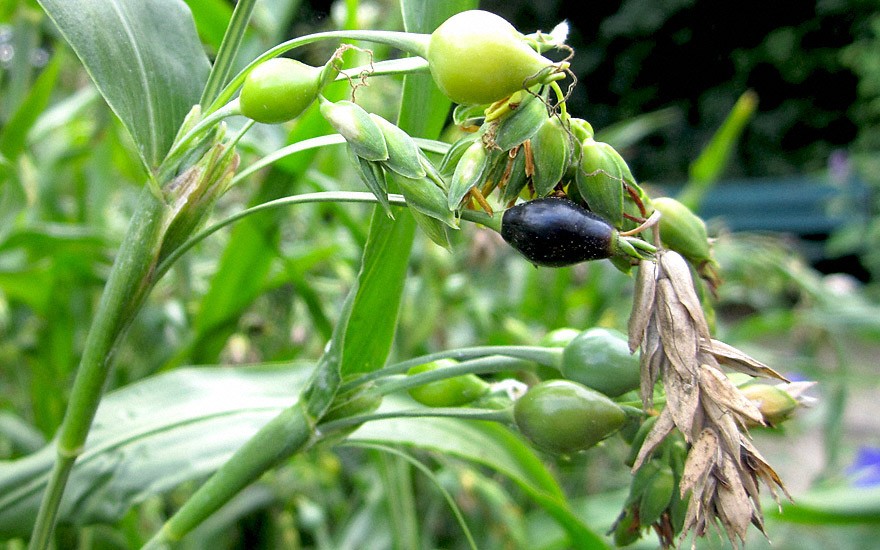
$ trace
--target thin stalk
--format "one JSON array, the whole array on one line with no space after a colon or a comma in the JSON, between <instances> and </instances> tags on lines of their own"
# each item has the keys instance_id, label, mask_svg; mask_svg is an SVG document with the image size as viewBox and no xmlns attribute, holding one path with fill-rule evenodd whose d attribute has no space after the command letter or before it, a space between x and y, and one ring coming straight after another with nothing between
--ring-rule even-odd
<instances>
[{"instance_id":1,"label":"thin stalk","mask_svg":"<svg viewBox=\"0 0 880 550\"><path fill-rule=\"evenodd\" d=\"M56 442L57 456L47 487L40 505L29 548L33 550L42 550L48 546L53 531L58 509L68 477L77 458L81 453L101 397L117 344L126 331L154 282L153 271L160 250L167 207L146 186L141 194L139 205L118 252L87 337L65 415Z\"/></svg>"},{"instance_id":2,"label":"thin stalk","mask_svg":"<svg viewBox=\"0 0 880 550\"><path fill-rule=\"evenodd\" d=\"M226 30L200 101L202 108L207 107L214 99L227 80L232 69L233 64L255 5L257 0L238 0Z\"/></svg>"},{"instance_id":3,"label":"thin stalk","mask_svg":"<svg viewBox=\"0 0 880 550\"><path fill-rule=\"evenodd\" d=\"M345 140L340 134L330 134L300 141L281 148L259 159L237 173L231 181L230 186L235 186L254 173L273 164L278 161L291 155L304 151L329 145L345 144Z\"/></svg>"},{"instance_id":4,"label":"thin stalk","mask_svg":"<svg viewBox=\"0 0 880 550\"><path fill-rule=\"evenodd\" d=\"M469 374L488 374L514 370L534 370L537 365L533 362L515 358L498 356L487 356L416 374L384 379L379 382L377 389L381 395L388 395L441 380Z\"/></svg>"},{"instance_id":5,"label":"thin stalk","mask_svg":"<svg viewBox=\"0 0 880 550\"><path fill-rule=\"evenodd\" d=\"M379 203L373 193L365 192L317 192L285 197L257 205L234 214L202 230L167 255L156 270L159 275L163 274L180 257L199 242L222 228L253 214L263 211L298 204L326 202ZM397 206L407 206L403 196L393 194L388 196L389 202Z\"/></svg>"},{"instance_id":6,"label":"thin stalk","mask_svg":"<svg viewBox=\"0 0 880 550\"><path fill-rule=\"evenodd\" d=\"M250 439L203 484L145 545L144 549L166 548L179 540L225 504L243 489L255 481L265 472L283 460L313 443L315 434L314 419L307 413L305 402L299 401L271 420Z\"/></svg>"},{"instance_id":7,"label":"thin stalk","mask_svg":"<svg viewBox=\"0 0 880 550\"><path fill-rule=\"evenodd\" d=\"M492 356L502 356L522 360L517 366L518 370L533 370L538 364L557 369L561 367L562 348L548 348L536 346L481 346L475 347L452 349L425 355L390 365L378 370L367 373L342 385L339 391L344 393L369 382L391 375L404 373L411 367L442 359L452 359L463 361ZM429 372L447 371L445 368ZM479 372L487 373L496 371L484 370Z\"/></svg>"},{"instance_id":8,"label":"thin stalk","mask_svg":"<svg viewBox=\"0 0 880 550\"><path fill-rule=\"evenodd\" d=\"M501 227L503 215L497 215L489 214L483 211L465 209L460 212L461 219L482 225L499 233L501 233Z\"/></svg>"},{"instance_id":9,"label":"thin stalk","mask_svg":"<svg viewBox=\"0 0 880 550\"><path fill-rule=\"evenodd\" d=\"M343 40L361 40L384 44L388 45L423 58L427 57L427 49L430 35L395 31L347 30L333 31L311 34L284 42L268 50L254 60L234 77L219 94L206 112L212 112L230 100L241 85L249 72L259 64L293 49L319 41L332 39Z\"/></svg>"},{"instance_id":10,"label":"thin stalk","mask_svg":"<svg viewBox=\"0 0 880 550\"><path fill-rule=\"evenodd\" d=\"M371 421L401 418L454 418L468 420L476 420L491 421L508 424L513 421L512 412L509 408L500 410L493 409L459 408L419 408L373 413L348 417L318 425L318 430L322 437L334 432L351 428Z\"/></svg>"},{"instance_id":11,"label":"thin stalk","mask_svg":"<svg viewBox=\"0 0 880 550\"><path fill-rule=\"evenodd\" d=\"M298 204L325 202L371 203L378 204L378 199L370 192L339 191L337 192L318 192L285 197L257 205L234 214L202 230L167 255L155 271L160 276L165 273L170 266L186 252L201 241L217 231L242 219L253 214L267 210ZM466 210L461 213L462 219L483 225L500 232L501 216L492 217L483 212ZM403 195L393 194L388 194L388 200L391 205L403 207L408 206ZM306 140L301 143L313 140Z\"/></svg>"}]
</instances>

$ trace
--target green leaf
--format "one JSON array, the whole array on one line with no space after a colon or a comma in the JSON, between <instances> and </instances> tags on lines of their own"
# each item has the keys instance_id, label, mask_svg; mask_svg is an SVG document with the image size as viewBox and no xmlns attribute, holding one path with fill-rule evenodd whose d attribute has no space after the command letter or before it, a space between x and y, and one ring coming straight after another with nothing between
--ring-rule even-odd
<instances>
[{"instance_id":1,"label":"green leaf","mask_svg":"<svg viewBox=\"0 0 880 550\"><path fill-rule=\"evenodd\" d=\"M224 0L185 0L191 10L196 28L199 34L208 45L215 51L219 49L228 25L232 15L232 9L229 3Z\"/></svg>"},{"instance_id":2,"label":"green leaf","mask_svg":"<svg viewBox=\"0 0 880 550\"><path fill-rule=\"evenodd\" d=\"M462 201L471 189L477 186L483 181L489 162L489 157L481 140L476 140L465 151L455 167L451 182L447 201L449 209L454 210L458 209Z\"/></svg>"},{"instance_id":3,"label":"green leaf","mask_svg":"<svg viewBox=\"0 0 880 550\"><path fill-rule=\"evenodd\" d=\"M719 129L715 133L708 144L690 166L690 181L677 198L681 202L693 210L697 210L704 195L721 176L746 125L751 119L757 109L758 97L753 91L747 91L738 100Z\"/></svg>"},{"instance_id":4,"label":"green leaf","mask_svg":"<svg viewBox=\"0 0 880 550\"><path fill-rule=\"evenodd\" d=\"M534 172L533 181L537 196L547 196L560 181L568 168L570 155L570 138L557 117L547 119L532 140L532 150L534 158Z\"/></svg>"},{"instance_id":5,"label":"green leaf","mask_svg":"<svg viewBox=\"0 0 880 550\"><path fill-rule=\"evenodd\" d=\"M811 490L797 497L794 503L784 505L781 513L771 512L777 520L797 523L820 524L852 524L857 523L880 524L880 487L876 486L864 488L853 487L846 485Z\"/></svg>"},{"instance_id":6,"label":"green leaf","mask_svg":"<svg viewBox=\"0 0 880 550\"><path fill-rule=\"evenodd\" d=\"M374 161L385 161L390 157L383 133L377 124L364 109L357 104L347 100L332 102L320 97L320 109L325 118L346 140L354 153L365 160Z\"/></svg>"},{"instance_id":7,"label":"green leaf","mask_svg":"<svg viewBox=\"0 0 880 550\"><path fill-rule=\"evenodd\" d=\"M157 167L169 149L180 124L193 105L198 102L209 71L209 63L198 39L190 11L181 0L81 0L73 3L68 0L38 0L80 59L106 101L133 137L145 166L151 168Z\"/></svg>"},{"instance_id":8,"label":"green leaf","mask_svg":"<svg viewBox=\"0 0 880 550\"><path fill-rule=\"evenodd\" d=\"M179 370L147 379L106 395L99 408L83 454L75 465L59 511L59 519L79 525L120 520L129 508L152 495L170 490L185 481L201 479L214 471L263 425L292 403L313 370L311 364L298 363L285 365L266 365L247 367L203 367ZM54 445L49 445L37 453L16 461L0 462L0 536L28 536L54 459Z\"/></svg>"},{"instance_id":9,"label":"green leaf","mask_svg":"<svg viewBox=\"0 0 880 550\"><path fill-rule=\"evenodd\" d=\"M424 234L434 243L450 252L452 251L451 245L447 229L447 225L435 218L427 215L413 208L410 212L415 221Z\"/></svg>"},{"instance_id":10,"label":"green leaf","mask_svg":"<svg viewBox=\"0 0 880 550\"><path fill-rule=\"evenodd\" d=\"M444 418L397 418L366 423L348 438L357 441L407 445L461 457L489 467L509 477L524 489L569 535L571 547L580 549L607 548L601 537L587 528L571 511L562 490L552 475L528 445L506 428L495 423ZM379 411L412 408L412 401L388 396Z\"/></svg>"},{"instance_id":11,"label":"green leaf","mask_svg":"<svg viewBox=\"0 0 880 550\"><path fill-rule=\"evenodd\" d=\"M359 286L346 331L342 362L342 374L376 370L384 365L390 350L396 326L415 228L412 216L402 214L392 221L378 210L374 211L359 278ZM438 138L451 103L436 88L428 75L408 75L404 83L398 127L409 135L428 138ZM405 29L411 32L430 32L451 15L461 10L476 7L473 0L458 0L447 2L434 2L427 0L402 1Z\"/></svg>"},{"instance_id":12,"label":"green leaf","mask_svg":"<svg viewBox=\"0 0 880 550\"><path fill-rule=\"evenodd\" d=\"M375 114L371 113L370 116L382 130L388 150L388 158L384 163L387 168L405 177L416 179L425 177L426 172L421 163L419 149L410 136L395 125Z\"/></svg>"},{"instance_id":13,"label":"green leaf","mask_svg":"<svg viewBox=\"0 0 880 550\"><path fill-rule=\"evenodd\" d=\"M365 159L357 155L350 149L350 157L353 164L363 183L377 199L389 218L394 218L387 195L388 191L385 177L385 173L382 167L378 162L365 160Z\"/></svg>"},{"instance_id":14,"label":"green leaf","mask_svg":"<svg viewBox=\"0 0 880 550\"><path fill-rule=\"evenodd\" d=\"M401 214L391 221L380 208L375 208L372 215L369 235L363 256L362 266L358 276L358 289L345 333L341 371L343 375L375 370L383 366L390 351L394 333L409 260L409 253L414 235L414 223L411 216Z\"/></svg>"},{"instance_id":15,"label":"green leaf","mask_svg":"<svg viewBox=\"0 0 880 550\"><path fill-rule=\"evenodd\" d=\"M444 192L428 178L413 179L393 174L392 179L398 186L401 193L405 198L409 207L436 219L455 229L459 228L458 223L452 212L448 209L446 196Z\"/></svg>"},{"instance_id":16,"label":"green leaf","mask_svg":"<svg viewBox=\"0 0 880 550\"><path fill-rule=\"evenodd\" d=\"M28 133L48 105L51 93L56 83L64 55L56 54L34 83L19 107L2 129L0 136L0 154L11 160L17 158L25 146Z\"/></svg>"},{"instance_id":17,"label":"green leaf","mask_svg":"<svg viewBox=\"0 0 880 550\"><path fill-rule=\"evenodd\" d=\"M498 120L497 132L494 137L494 142L501 150L506 151L521 144L526 140L534 136L548 118L547 108L541 98L528 94L523 94L523 98L518 107L509 114Z\"/></svg>"}]
</instances>

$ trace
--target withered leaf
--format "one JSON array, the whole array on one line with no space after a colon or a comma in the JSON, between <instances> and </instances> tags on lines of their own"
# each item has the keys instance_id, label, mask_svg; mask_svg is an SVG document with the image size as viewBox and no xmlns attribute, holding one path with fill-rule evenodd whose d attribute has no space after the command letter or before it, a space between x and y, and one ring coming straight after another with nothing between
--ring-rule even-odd
<instances>
[{"instance_id":1,"label":"withered leaf","mask_svg":"<svg viewBox=\"0 0 880 550\"><path fill-rule=\"evenodd\" d=\"M710 334L707 322L699 299L694 288L694 284L689 265L683 257L676 252L666 251L660 257L662 272L661 277L668 278L676 294L681 302L691 315L698 334L704 338L709 338Z\"/></svg>"},{"instance_id":2,"label":"withered leaf","mask_svg":"<svg viewBox=\"0 0 880 550\"><path fill-rule=\"evenodd\" d=\"M644 260L639 263L638 272L634 289L633 305L628 324L629 348L632 354L639 346L645 337L645 332L653 313L657 274L657 265L654 261Z\"/></svg>"},{"instance_id":3,"label":"withered leaf","mask_svg":"<svg viewBox=\"0 0 880 550\"><path fill-rule=\"evenodd\" d=\"M739 470L732 460L728 458L723 461L720 470L728 482L718 486L716 504L719 513L719 517L725 529L732 544L736 544L735 535L740 541L744 540L753 515L753 505L742 485Z\"/></svg>"},{"instance_id":4,"label":"withered leaf","mask_svg":"<svg viewBox=\"0 0 880 550\"><path fill-rule=\"evenodd\" d=\"M678 299L668 280L662 279L658 281L657 290L656 318L658 322L658 327L664 351L675 369L681 373L682 377L695 376L698 368L698 362L697 358L698 344L697 334L690 315Z\"/></svg>"},{"instance_id":5,"label":"withered leaf","mask_svg":"<svg viewBox=\"0 0 880 550\"><path fill-rule=\"evenodd\" d=\"M742 439L742 435L730 411L721 409L715 402L707 400L702 402L704 411L716 428L724 444L724 452L733 456L739 462L739 443Z\"/></svg>"},{"instance_id":6,"label":"withered leaf","mask_svg":"<svg viewBox=\"0 0 880 550\"><path fill-rule=\"evenodd\" d=\"M723 365L738 371L752 376L774 378L787 382L790 381L770 367L746 354L740 350L721 341L713 339L701 339L700 346L701 350L714 356L719 363Z\"/></svg>"},{"instance_id":7,"label":"withered leaf","mask_svg":"<svg viewBox=\"0 0 880 550\"><path fill-rule=\"evenodd\" d=\"M700 383L704 392L703 400L709 399L713 401L723 410L728 409L759 425L764 425L763 417L758 407L737 388L731 382L722 372L704 363L701 367ZM741 420L740 424L745 424Z\"/></svg>"},{"instance_id":8,"label":"withered leaf","mask_svg":"<svg viewBox=\"0 0 880 550\"><path fill-rule=\"evenodd\" d=\"M748 437L743 436L741 439L743 462L747 466L767 485L776 501L780 502L774 488L779 487L790 502L794 500L787 490L782 480L754 446Z\"/></svg>"},{"instance_id":9,"label":"withered leaf","mask_svg":"<svg viewBox=\"0 0 880 550\"><path fill-rule=\"evenodd\" d=\"M631 470L634 473L642 466L644 462L674 428L675 426L667 407L662 410L655 422L653 427L646 437Z\"/></svg>"},{"instance_id":10,"label":"withered leaf","mask_svg":"<svg viewBox=\"0 0 880 550\"><path fill-rule=\"evenodd\" d=\"M680 493L682 497L690 490L703 487L707 478L720 458L717 433L711 429L704 429L698 437L689 452L686 460L680 483Z\"/></svg>"},{"instance_id":11,"label":"withered leaf","mask_svg":"<svg viewBox=\"0 0 880 550\"><path fill-rule=\"evenodd\" d=\"M646 410L653 408L653 399L654 387L665 367L666 357L661 347L661 343L659 334L656 323L652 322L646 329L645 341L641 352L640 363L640 395L642 399L643 405Z\"/></svg>"},{"instance_id":12,"label":"withered leaf","mask_svg":"<svg viewBox=\"0 0 880 550\"><path fill-rule=\"evenodd\" d=\"M670 411L675 424L685 437L686 441L692 441L694 436L693 428L700 404L699 384L696 376L692 376L686 379L681 377L677 371L668 368L664 376L664 388L666 392L667 402L666 410Z\"/></svg>"}]
</instances>

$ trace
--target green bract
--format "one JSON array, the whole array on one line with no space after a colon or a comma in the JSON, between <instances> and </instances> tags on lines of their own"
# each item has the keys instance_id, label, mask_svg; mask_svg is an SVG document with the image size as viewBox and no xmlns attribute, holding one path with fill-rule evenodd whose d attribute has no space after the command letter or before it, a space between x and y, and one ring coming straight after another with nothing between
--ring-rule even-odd
<instances>
[{"instance_id":1,"label":"green bract","mask_svg":"<svg viewBox=\"0 0 880 550\"><path fill-rule=\"evenodd\" d=\"M354 154L367 161L387 161L390 157L383 131L370 114L357 104L347 100L332 102L320 97L320 110L322 115L339 134L343 136Z\"/></svg>"},{"instance_id":2,"label":"green bract","mask_svg":"<svg viewBox=\"0 0 880 550\"><path fill-rule=\"evenodd\" d=\"M703 262L711 260L711 252L705 223L685 205L669 196L652 199L652 206L662 214L660 221L661 239L669 248L681 254L698 265Z\"/></svg>"},{"instance_id":3,"label":"green bract","mask_svg":"<svg viewBox=\"0 0 880 550\"><path fill-rule=\"evenodd\" d=\"M254 68L247 76L242 87L240 97L240 108L242 115L262 123L272 124L288 121L299 115L316 99L319 89L321 69L307 65L295 60L286 58L272 58Z\"/></svg>"},{"instance_id":4,"label":"green bract","mask_svg":"<svg viewBox=\"0 0 880 550\"><path fill-rule=\"evenodd\" d=\"M598 142L591 138L586 138L581 145L581 159L576 178L577 187L580 194L587 202L591 210L610 221L615 227L619 228L623 226L624 216L624 183L634 183L634 179L627 164L616 150L606 143Z\"/></svg>"},{"instance_id":5,"label":"green bract","mask_svg":"<svg viewBox=\"0 0 880 550\"><path fill-rule=\"evenodd\" d=\"M550 194L563 177L568 168L569 160L572 156L570 149L570 138L558 116L545 119L541 127L531 139L531 144L534 157L534 168L533 185L538 196L545 196Z\"/></svg>"},{"instance_id":6,"label":"green bract","mask_svg":"<svg viewBox=\"0 0 880 550\"><path fill-rule=\"evenodd\" d=\"M607 397L580 384L565 380L549 380L533 386L514 406L514 418L519 429L536 447L552 453L569 454L590 448L619 429L624 424L625 414L621 408Z\"/></svg>"},{"instance_id":7,"label":"green bract","mask_svg":"<svg viewBox=\"0 0 880 550\"><path fill-rule=\"evenodd\" d=\"M593 328L583 332L571 341L563 350L562 374L567 378L585 385L610 396L615 397L639 387L640 381L640 370L639 359L630 353L626 336L617 331L603 328Z\"/></svg>"},{"instance_id":8,"label":"green bract","mask_svg":"<svg viewBox=\"0 0 880 550\"><path fill-rule=\"evenodd\" d=\"M523 88L527 80L553 65L552 61L542 56L529 47L519 32L504 19L492 13L479 10L471 10L454 15L438 27L431 36L427 58L433 79L445 95L457 103L468 104L488 104L502 99Z\"/></svg>"},{"instance_id":9,"label":"green bract","mask_svg":"<svg viewBox=\"0 0 880 550\"><path fill-rule=\"evenodd\" d=\"M489 384L474 374L468 374L430 382L410 389L408 394L421 404L431 407L454 407L467 404L477 399L489 391ZM433 362L413 367L408 371L407 375L413 375L455 365L455 360L438 360Z\"/></svg>"}]
</instances>

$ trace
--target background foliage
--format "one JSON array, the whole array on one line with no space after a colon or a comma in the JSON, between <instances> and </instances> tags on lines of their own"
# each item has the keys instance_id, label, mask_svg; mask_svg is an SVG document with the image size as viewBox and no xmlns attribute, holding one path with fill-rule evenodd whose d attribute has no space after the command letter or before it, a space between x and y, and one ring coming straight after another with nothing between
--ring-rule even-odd
<instances>
[{"instance_id":1,"label":"background foliage","mask_svg":"<svg viewBox=\"0 0 880 550\"><path fill-rule=\"evenodd\" d=\"M810 1L776 14L757 1L728 8L706 1L656 2L593 2L589 11L574 3L484 2L483 7L505 15L525 31L550 28L563 17L573 21L579 87L570 108L600 128L672 106L670 123L624 149L635 174L642 180L683 182L691 163L745 89L757 91L761 106L724 174L757 176L823 171L833 150L844 149L869 163L877 156L877 14L873 2ZM12 473L16 459L38 452L59 426L88 323L145 178L141 159L153 160L155 152L139 151L35 2L0 1L0 413L0 473ZM407 441L402 424L369 426L349 445L320 447L289 461L248 489L189 538L184 547L236 547L395 548L466 547L460 528L437 487L452 494L482 548L565 548L563 510L546 497L562 491L578 519L599 533L611 525L630 477L622 462L628 448L617 439L589 453L544 466L521 444L478 424L469 428L502 448L490 462L455 441ZM123 343L109 386L117 403L135 404L145 423L204 413L212 404L161 401L192 372L202 372L196 382L224 387L277 388L296 383L296 371L230 369L228 365L315 360L336 323L343 298L357 276L372 211L368 207L327 204L261 213L202 243L161 281ZM862 548L871 543L880 515L880 498L871 476L879 466L858 454L880 445L876 417L878 310L865 296L875 292L845 277L823 277L792 255L787 241L765 237L722 239L717 248L726 281L717 304L719 332L784 371L821 382L821 405L786 425L784 439L767 433L760 444L770 446L799 502L772 522L773 548ZM491 233L470 227L453 235L452 254L417 236L405 276L392 360L465 345L536 344L551 330L563 327L625 327L631 282L605 263L555 270L535 269L508 251ZM60 547L139 547L216 463L248 433L247 407L271 409L275 404L243 401L240 425L226 417L195 432L169 432L166 441L147 440L134 456L166 453L167 462L154 462L157 494L137 486L125 493L133 508L89 508L92 527L62 525ZM338 2L332 18L321 2L261 1L237 60L238 66L288 37L333 27L400 29L402 20L395 3L361 4L357 17ZM357 189L344 151L330 147L290 158L233 189L219 203L216 217L281 196L313 190ZM317 112L308 112L292 126L259 126L242 142L243 164L286 143L330 132ZM216 52L232 10L223 0L189 1L197 30L210 55ZM394 120L402 82L377 78L357 99L368 109ZM878 264L862 225L841 238L841 249L861 251L869 268ZM97 460L83 486L117 488L106 464ZM172 380L152 394L144 378L165 373ZM318 46L307 49L302 58L323 61L329 52ZM5 524L2 536L22 536L19 526ZM354 444L381 442L395 452ZM89 502L108 502L96 489ZM183 467L192 477L169 477ZM328 92L344 98L347 85Z\"/></svg>"}]
</instances>

